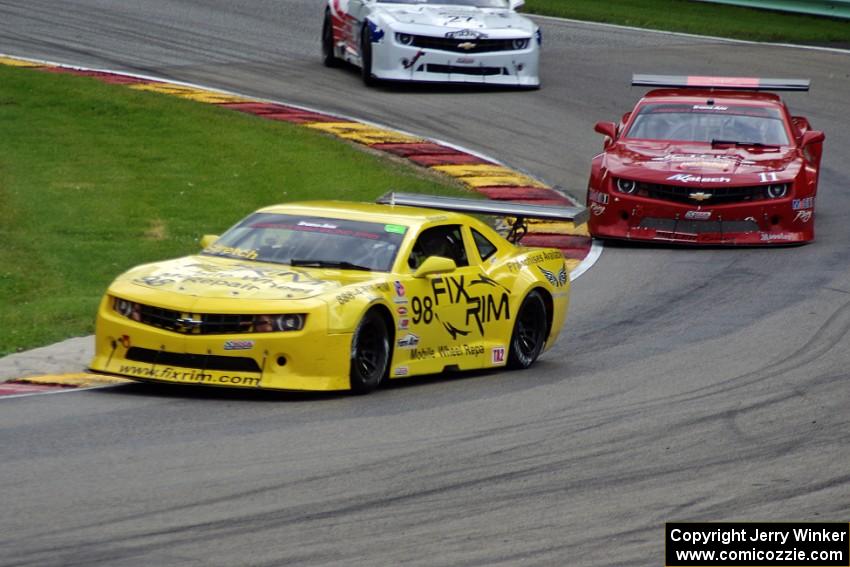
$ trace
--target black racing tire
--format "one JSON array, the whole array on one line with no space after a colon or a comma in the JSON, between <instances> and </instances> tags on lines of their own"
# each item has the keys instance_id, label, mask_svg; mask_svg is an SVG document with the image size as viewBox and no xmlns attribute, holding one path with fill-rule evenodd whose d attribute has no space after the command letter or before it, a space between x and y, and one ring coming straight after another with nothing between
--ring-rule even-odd
<instances>
[{"instance_id":1,"label":"black racing tire","mask_svg":"<svg viewBox=\"0 0 850 567\"><path fill-rule=\"evenodd\" d=\"M331 68L339 67L342 61L335 56L333 36L333 31L330 13L326 10L323 22L321 39L322 45L322 59L325 66Z\"/></svg>"},{"instance_id":2,"label":"black racing tire","mask_svg":"<svg viewBox=\"0 0 850 567\"><path fill-rule=\"evenodd\" d=\"M366 394L372 391L381 383L387 372L391 356L389 334L385 321L376 310L371 310L364 315L357 327L352 338L350 369L350 383L351 391L356 394Z\"/></svg>"},{"instance_id":3,"label":"black racing tire","mask_svg":"<svg viewBox=\"0 0 850 567\"><path fill-rule=\"evenodd\" d=\"M360 50L361 60L361 74L363 81L366 86L373 86L377 84L377 80L372 73L372 45L368 22L364 22L363 28L361 34Z\"/></svg>"},{"instance_id":4,"label":"black racing tire","mask_svg":"<svg viewBox=\"0 0 850 567\"><path fill-rule=\"evenodd\" d=\"M526 369L534 363L542 351L547 338L547 313L544 301L540 293L533 290L523 301L516 317L509 348L507 367L511 369Z\"/></svg>"}]
</instances>

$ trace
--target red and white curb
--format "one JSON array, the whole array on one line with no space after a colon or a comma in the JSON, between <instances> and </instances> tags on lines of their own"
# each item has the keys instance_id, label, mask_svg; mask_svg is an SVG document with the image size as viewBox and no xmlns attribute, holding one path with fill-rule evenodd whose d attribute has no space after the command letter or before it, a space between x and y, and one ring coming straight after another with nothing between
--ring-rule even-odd
<instances>
[{"instance_id":1,"label":"red and white curb","mask_svg":"<svg viewBox=\"0 0 850 567\"><path fill-rule=\"evenodd\" d=\"M415 165L450 176L471 190L492 199L539 204L576 205L576 201L529 174L517 171L494 159L447 142L426 138L373 123L306 107L250 97L188 83L169 81L160 78L107 70L86 68L0 54L0 65L30 68L41 71L89 77L109 84L122 85L131 89L170 95L253 115L262 119L286 122L329 134L338 138L404 159ZM551 247L562 249L571 273L571 279L576 279L594 264L602 252L602 247L589 236L586 225L560 222L533 222L521 243L528 246ZM119 379L107 379L110 383L94 380L102 377L88 374L71 374L35 377L0 383L0 397L31 395L102 386L126 382Z\"/></svg>"}]
</instances>

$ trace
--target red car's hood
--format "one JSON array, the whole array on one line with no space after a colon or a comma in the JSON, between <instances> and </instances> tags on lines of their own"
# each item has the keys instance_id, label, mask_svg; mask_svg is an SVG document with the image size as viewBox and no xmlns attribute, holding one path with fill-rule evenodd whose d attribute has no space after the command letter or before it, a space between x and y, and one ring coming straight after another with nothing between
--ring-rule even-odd
<instances>
[{"instance_id":1,"label":"red car's hood","mask_svg":"<svg viewBox=\"0 0 850 567\"><path fill-rule=\"evenodd\" d=\"M646 182L668 184L717 184L744 185L771 182L789 182L795 178L801 167L801 159L792 146L778 149L763 149L729 146L713 148L705 143L657 142L643 141L639 142L619 141L608 149L605 156L605 167L614 175Z\"/></svg>"}]
</instances>

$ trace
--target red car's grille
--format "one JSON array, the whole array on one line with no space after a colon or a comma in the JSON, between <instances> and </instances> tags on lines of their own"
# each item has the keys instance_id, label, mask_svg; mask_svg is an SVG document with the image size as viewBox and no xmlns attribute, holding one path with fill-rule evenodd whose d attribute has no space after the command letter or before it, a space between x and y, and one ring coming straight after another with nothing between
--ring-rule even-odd
<instances>
[{"instance_id":1,"label":"red car's grille","mask_svg":"<svg viewBox=\"0 0 850 567\"><path fill-rule=\"evenodd\" d=\"M666 233L678 235L695 235L712 233L717 234L729 233L758 232L760 226L754 221L749 220L737 221L703 221L667 219L646 217L642 220L638 228L653 229L661 233Z\"/></svg>"},{"instance_id":2,"label":"red car's grille","mask_svg":"<svg viewBox=\"0 0 850 567\"><path fill-rule=\"evenodd\" d=\"M719 187L708 189L702 189L691 186L682 186L646 183L637 183L637 194L651 198L695 205L699 204L707 206L725 204L749 202L767 199L767 185L763 185L736 187Z\"/></svg>"}]
</instances>

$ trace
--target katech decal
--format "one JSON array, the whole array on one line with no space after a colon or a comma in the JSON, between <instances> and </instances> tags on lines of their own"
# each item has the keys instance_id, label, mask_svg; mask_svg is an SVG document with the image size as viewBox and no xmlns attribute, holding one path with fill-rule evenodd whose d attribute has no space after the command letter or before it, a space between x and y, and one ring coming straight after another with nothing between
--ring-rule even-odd
<instances>
[{"instance_id":1,"label":"katech decal","mask_svg":"<svg viewBox=\"0 0 850 567\"><path fill-rule=\"evenodd\" d=\"M394 376L400 377L402 376L406 376L410 373L408 367L404 366L400 366L400 367L395 368L394 373L393 371Z\"/></svg>"},{"instance_id":2,"label":"katech decal","mask_svg":"<svg viewBox=\"0 0 850 567\"><path fill-rule=\"evenodd\" d=\"M668 181L678 181L684 183L729 183L733 180L728 177L708 177L686 174L677 174L667 178Z\"/></svg>"},{"instance_id":3,"label":"katech decal","mask_svg":"<svg viewBox=\"0 0 850 567\"><path fill-rule=\"evenodd\" d=\"M250 350L254 348L255 342L252 340L229 340L224 343L224 350Z\"/></svg>"}]
</instances>

